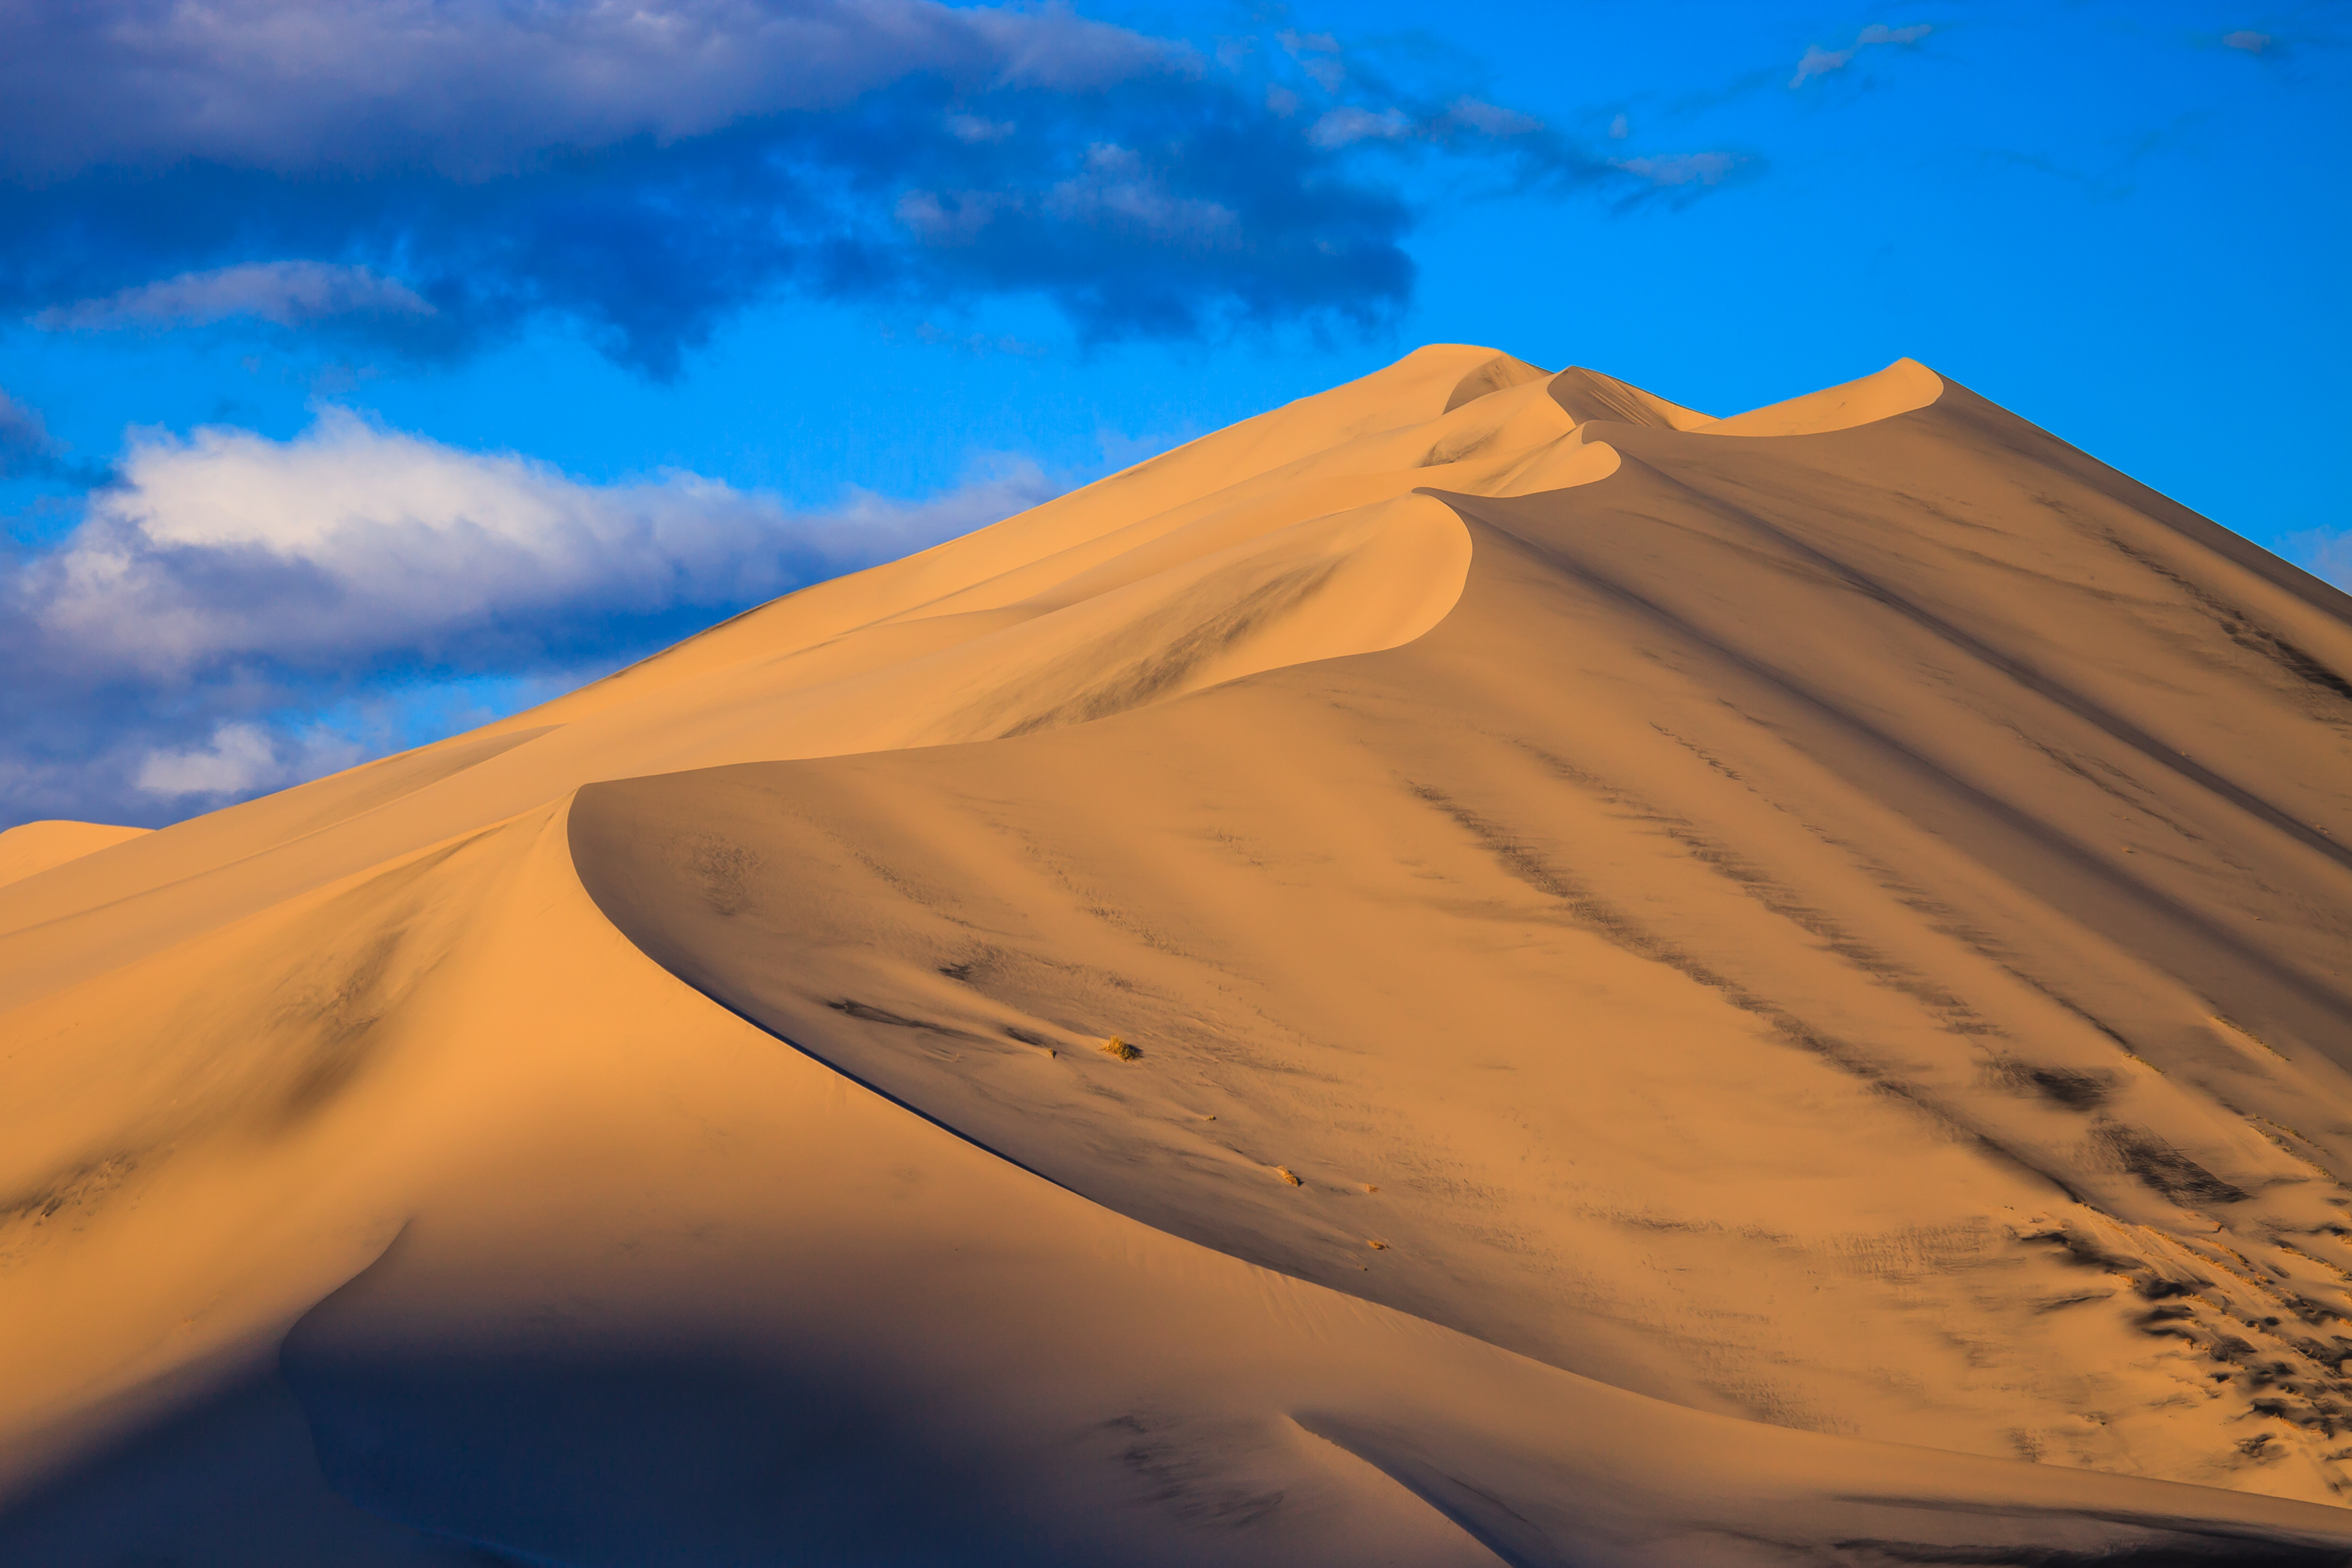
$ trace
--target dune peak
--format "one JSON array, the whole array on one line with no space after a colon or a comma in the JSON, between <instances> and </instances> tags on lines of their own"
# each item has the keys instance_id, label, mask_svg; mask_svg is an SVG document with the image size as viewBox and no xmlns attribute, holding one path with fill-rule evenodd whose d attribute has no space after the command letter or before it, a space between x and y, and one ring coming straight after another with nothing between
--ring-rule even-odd
<instances>
[{"instance_id":1,"label":"dune peak","mask_svg":"<svg viewBox=\"0 0 2352 1568\"><path fill-rule=\"evenodd\" d=\"M1464 404L1510 387L1546 378L1549 373L1507 354L1498 353L1462 377L1449 395L1443 412L1448 413Z\"/></svg>"}]
</instances>

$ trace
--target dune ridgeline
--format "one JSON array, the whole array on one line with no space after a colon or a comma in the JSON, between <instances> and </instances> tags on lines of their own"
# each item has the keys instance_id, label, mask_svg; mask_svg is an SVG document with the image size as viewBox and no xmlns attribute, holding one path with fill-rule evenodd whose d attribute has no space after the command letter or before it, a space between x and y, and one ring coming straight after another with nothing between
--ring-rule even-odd
<instances>
[{"instance_id":1,"label":"dune ridgeline","mask_svg":"<svg viewBox=\"0 0 2352 1568\"><path fill-rule=\"evenodd\" d=\"M513 720L147 835L37 823L0 844L0 1559L41 1564L1064 1565L2340 1565L2352 1552L2352 600L1916 364L1724 420L1594 373L1440 345L929 551L789 596Z\"/></svg>"}]
</instances>

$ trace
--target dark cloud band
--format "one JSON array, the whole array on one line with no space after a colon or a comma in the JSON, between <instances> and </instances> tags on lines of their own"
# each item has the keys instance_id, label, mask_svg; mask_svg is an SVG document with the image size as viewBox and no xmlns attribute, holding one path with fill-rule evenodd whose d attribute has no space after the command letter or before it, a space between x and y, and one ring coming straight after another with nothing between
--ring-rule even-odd
<instances>
[{"instance_id":1,"label":"dark cloud band","mask_svg":"<svg viewBox=\"0 0 2352 1568\"><path fill-rule=\"evenodd\" d=\"M0 195L0 311L61 330L203 320L227 311L359 337L423 357L458 354L543 313L575 319L619 360L665 376L732 312L781 293L941 301L1020 294L1050 300L1087 340L1195 336L1234 324L1310 319L1370 325L1393 316L1411 292L1410 209L1392 185L1400 153L1499 159L1517 183L1611 186L1628 195L1657 184L1637 162L1589 157L1529 117L1451 94L1421 103L1367 71L1344 78L1328 51L1204 59L1188 46L1087 21L1064 7L959 9L903 0L683 0L636 8L347 2L321 9L247 1L206 8L104 0L89 7L10 9L0 32L0 144L15 151ZM301 76L284 37L310 40Z\"/></svg>"}]
</instances>

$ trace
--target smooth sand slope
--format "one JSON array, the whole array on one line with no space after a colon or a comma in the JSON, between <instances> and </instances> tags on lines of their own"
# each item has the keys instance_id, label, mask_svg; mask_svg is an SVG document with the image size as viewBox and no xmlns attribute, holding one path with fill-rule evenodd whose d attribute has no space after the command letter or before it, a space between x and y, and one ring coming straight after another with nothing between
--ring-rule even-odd
<instances>
[{"instance_id":1,"label":"smooth sand slope","mask_svg":"<svg viewBox=\"0 0 2352 1568\"><path fill-rule=\"evenodd\" d=\"M489 729L14 877L0 905L0 1559L37 1563L2344 1563L2352 1303L2352 602L1915 364L1719 422L1601 376L1442 345L922 555L778 601L596 685Z\"/></svg>"}]
</instances>

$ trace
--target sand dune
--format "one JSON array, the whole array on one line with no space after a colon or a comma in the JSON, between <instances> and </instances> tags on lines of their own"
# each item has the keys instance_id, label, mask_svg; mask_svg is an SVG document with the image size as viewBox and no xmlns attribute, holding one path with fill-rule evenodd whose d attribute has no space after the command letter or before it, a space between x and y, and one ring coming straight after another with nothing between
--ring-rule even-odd
<instances>
[{"instance_id":1,"label":"sand dune","mask_svg":"<svg viewBox=\"0 0 2352 1568\"><path fill-rule=\"evenodd\" d=\"M145 829L73 821L50 820L28 822L0 832L0 883L18 881L145 833Z\"/></svg>"},{"instance_id":2,"label":"sand dune","mask_svg":"<svg viewBox=\"0 0 2352 1568\"><path fill-rule=\"evenodd\" d=\"M605 681L488 729L0 881L1 1184L1 1558L44 1563L2335 1563L2347 1560L2352 1238L2352 820L2339 787L2352 720L2352 602L1916 364L1719 421L1601 375L1442 345L938 549L766 605Z\"/></svg>"}]
</instances>

